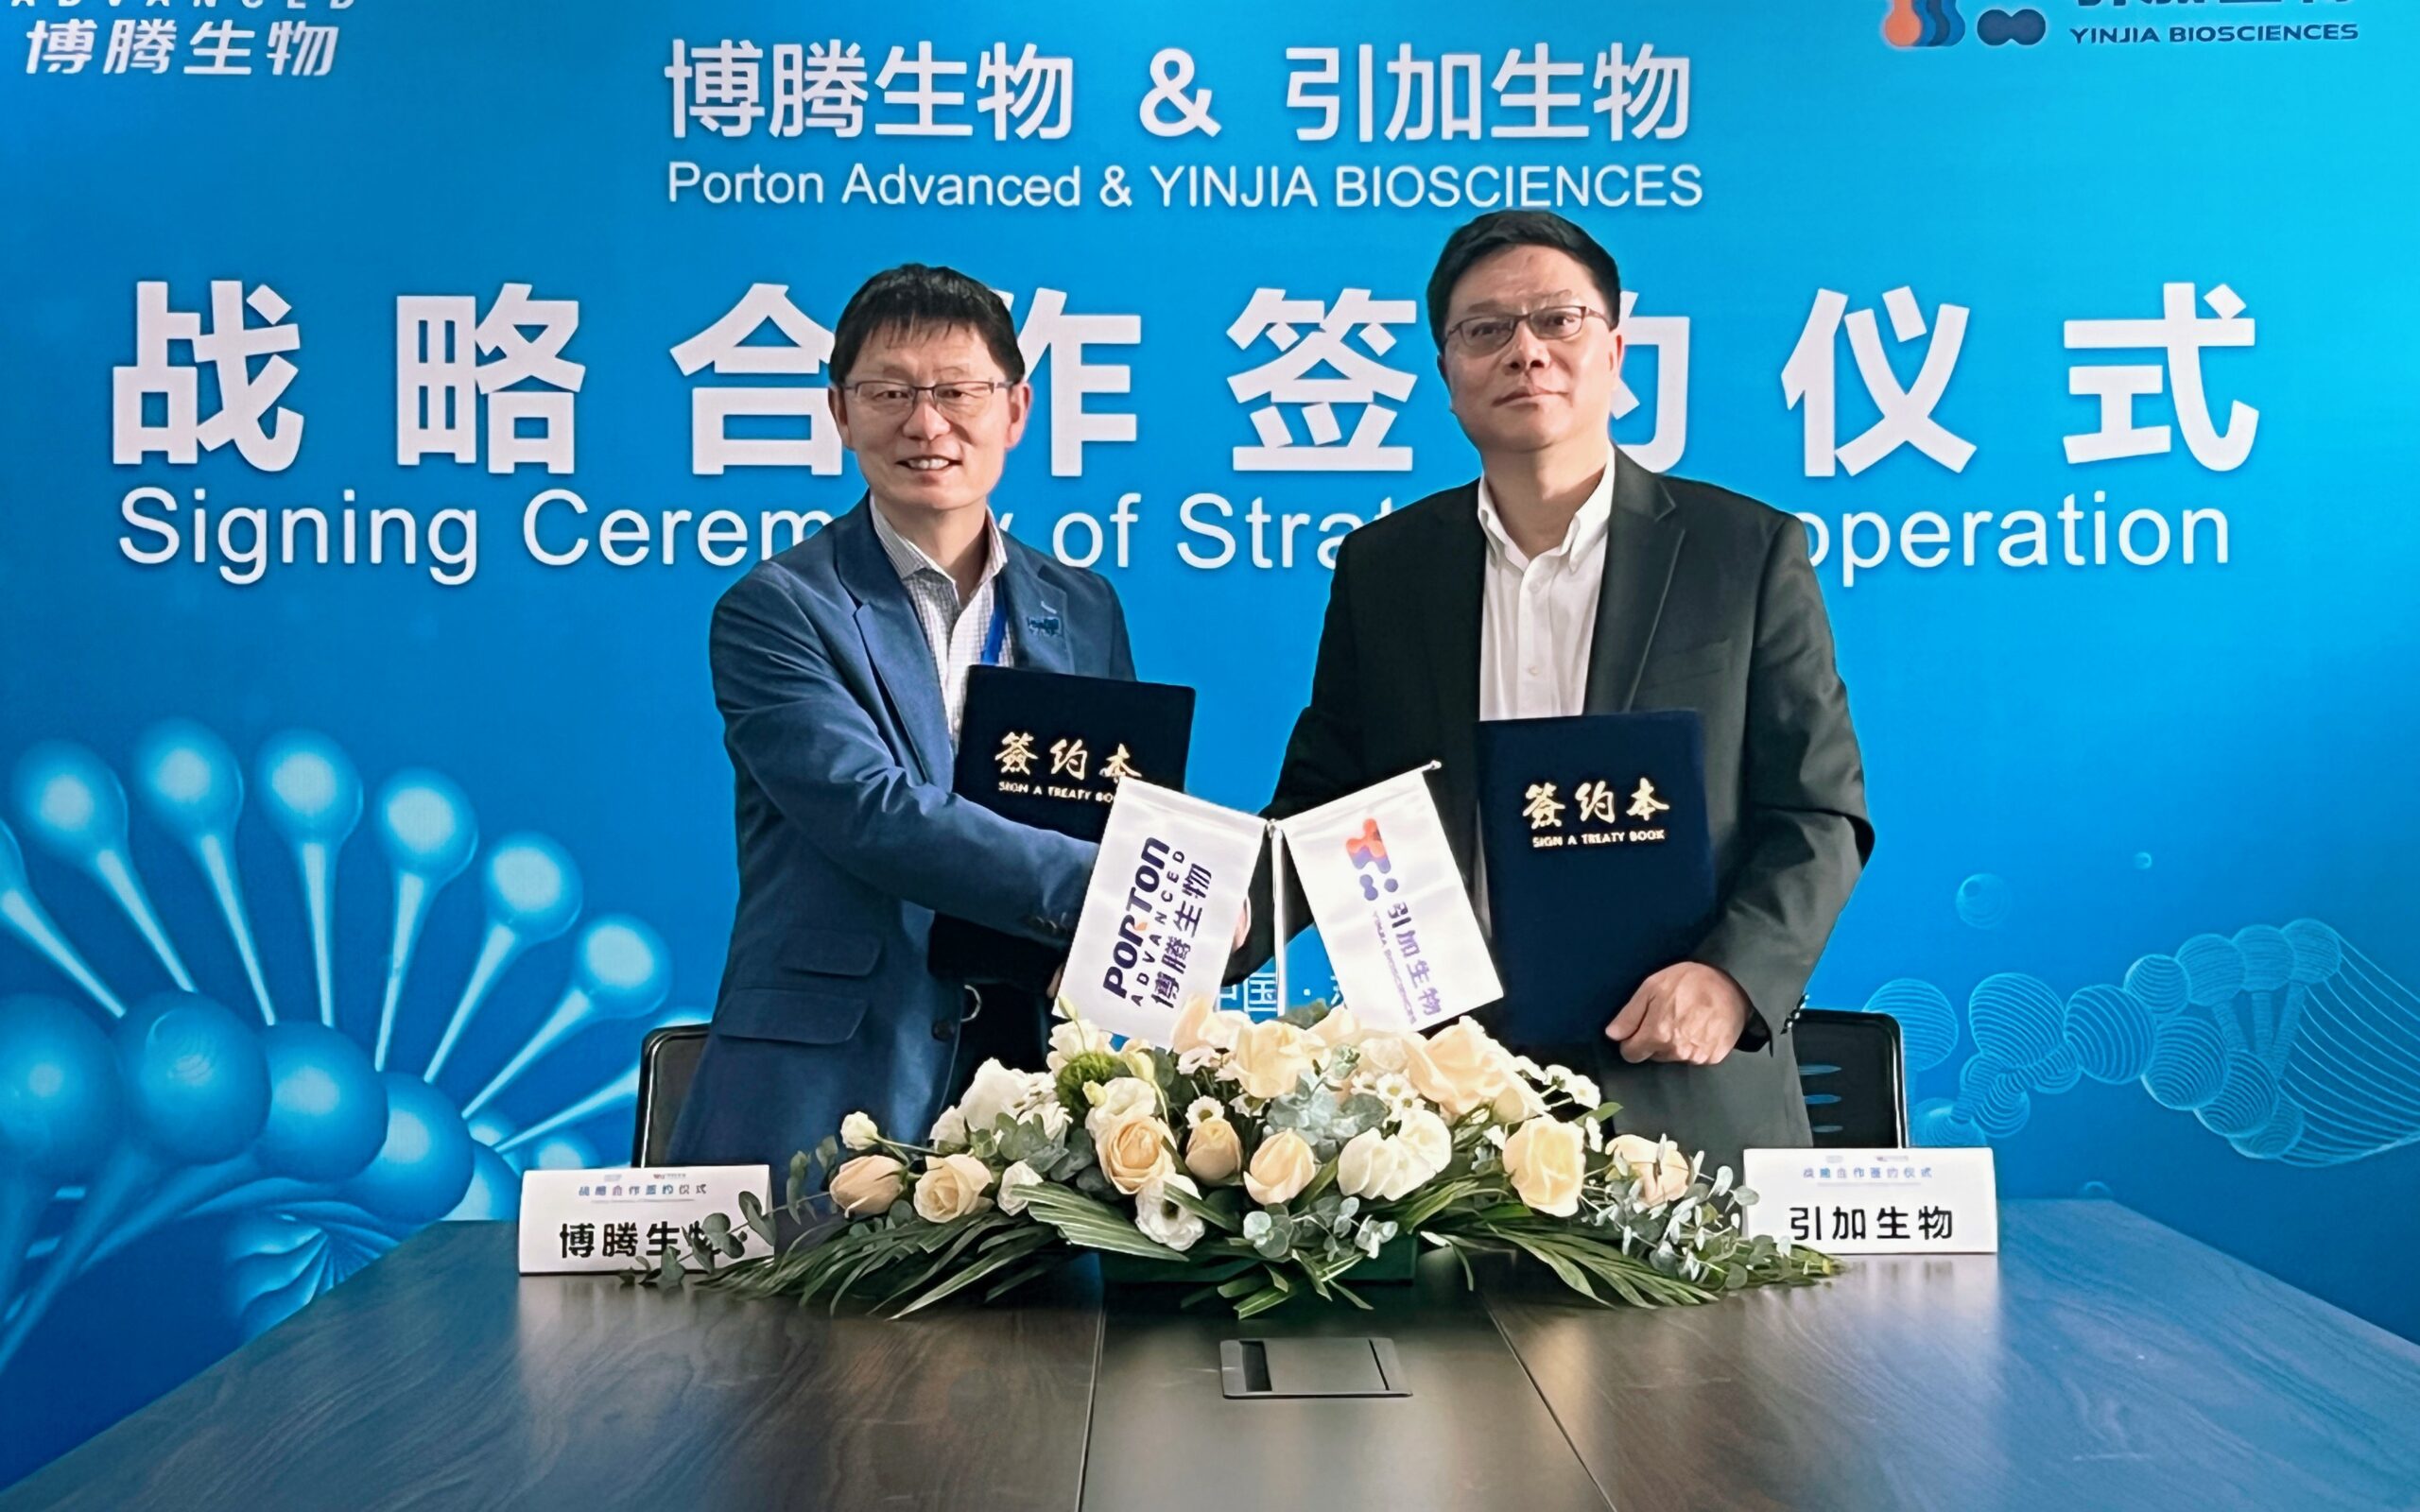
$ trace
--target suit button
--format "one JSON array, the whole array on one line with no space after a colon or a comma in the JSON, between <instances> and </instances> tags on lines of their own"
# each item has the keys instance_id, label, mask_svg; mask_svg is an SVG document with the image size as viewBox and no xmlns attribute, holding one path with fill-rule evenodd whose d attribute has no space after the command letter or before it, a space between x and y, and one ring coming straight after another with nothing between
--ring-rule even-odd
<instances>
[{"instance_id":1,"label":"suit button","mask_svg":"<svg viewBox=\"0 0 2420 1512\"><path fill-rule=\"evenodd\" d=\"M931 1032L935 1040L949 1040L956 1026L956 1022L948 1019L942 1019L934 1022Z\"/></svg>"}]
</instances>

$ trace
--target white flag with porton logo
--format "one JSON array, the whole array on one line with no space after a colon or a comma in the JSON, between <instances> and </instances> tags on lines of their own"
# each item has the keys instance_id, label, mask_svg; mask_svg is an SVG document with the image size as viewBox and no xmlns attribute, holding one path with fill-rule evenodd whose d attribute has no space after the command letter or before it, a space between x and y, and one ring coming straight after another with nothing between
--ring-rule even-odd
<instances>
[{"instance_id":1,"label":"white flag with porton logo","mask_svg":"<svg viewBox=\"0 0 2420 1512\"><path fill-rule=\"evenodd\" d=\"M1062 984L1062 993L1083 1018L1108 1030L1166 1046L1182 1005L1189 998L1217 995L1268 829L1266 820L1129 776L1118 783Z\"/></svg>"}]
</instances>

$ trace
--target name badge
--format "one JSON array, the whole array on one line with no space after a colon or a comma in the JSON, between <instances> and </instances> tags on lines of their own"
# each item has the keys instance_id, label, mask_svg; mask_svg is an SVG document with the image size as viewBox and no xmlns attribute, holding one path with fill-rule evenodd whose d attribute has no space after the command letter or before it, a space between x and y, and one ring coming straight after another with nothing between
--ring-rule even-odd
<instances>
[{"instance_id":1,"label":"name badge","mask_svg":"<svg viewBox=\"0 0 2420 1512\"><path fill-rule=\"evenodd\" d=\"M770 1248L740 1218L739 1196L748 1192L769 1208L770 1167L758 1164L657 1169L528 1170L522 1178L518 1239L520 1274L612 1273L660 1266L667 1252L685 1258L703 1245L702 1227L709 1214L723 1214L746 1245L746 1256L769 1254Z\"/></svg>"},{"instance_id":2,"label":"name badge","mask_svg":"<svg viewBox=\"0 0 2420 1512\"><path fill-rule=\"evenodd\" d=\"M1921 1148L1913 1149L1753 1149L1743 1152L1743 1184L1756 1192L1759 1201L1746 1210L1746 1231L1841 1254L1945 1253L1997 1253L1998 1240L1995 1163L1990 1148Z\"/></svg>"}]
</instances>

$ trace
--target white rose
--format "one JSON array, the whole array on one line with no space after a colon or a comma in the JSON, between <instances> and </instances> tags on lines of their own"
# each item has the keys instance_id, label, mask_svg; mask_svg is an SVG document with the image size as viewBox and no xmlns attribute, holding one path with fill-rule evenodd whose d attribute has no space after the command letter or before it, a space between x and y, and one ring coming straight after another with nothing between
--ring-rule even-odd
<instances>
[{"instance_id":1,"label":"white rose","mask_svg":"<svg viewBox=\"0 0 2420 1512\"><path fill-rule=\"evenodd\" d=\"M1610 1141L1610 1152L1624 1164L1634 1183L1637 1199L1643 1206L1655 1207L1683 1195L1691 1184L1690 1162L1670 1141L1654 1142L1634 1134L1621 1134Z\"/></svg>"},{"instance_id":2,"label":"white rose","mask_svg":"<svg viewBox=\"0 0 2420 1512\"><path fill-rule=\"evenodd\" d=\"M842 1144L851 1151L864 1151L873 1148L879 1140L879 1130L874 1121L863 1111L853 1111L844 1118L839 1132Z\"/></svg>"},{"instance_id":3,"label":"white rose","mask_svg":"<svg viewBox=\"0 0 2420 1512\"><path fill-rule=\"evenodd\" d=\"M1253 1023L1241 1032L1226 1075L1239 1084L1249 1096L1272 1100L1292 1091L1302 1077L1314 1068L1315 1048L1301 1029L1275 1020Z\"/></svg>"},{"instance_id":4,"label":"white rose","mask_svg":"<svg viewBox=\"0 0 2420 1512\"><path fill-rule=\"evenodd\" d=\"M1136 1194L1136 1227L1146 1236L1174 1250L1188 1250L1205 1233L1204 1220L1169 1200L1165 1194L1171 1188L1198 1196L1199 1191L1187 1177L1170 1174L1146 1185Z\"/></svg>"},{"instance_id":5,"label":"white rose","mask_svg":"<svg viewBox=\"0 0 2420 1512\"><path fill-rule=\"evenodd\" d=\"M903 1164L889 1155L865 1155L845 1162L835 1171L828 1189L837 1206L849 1217L870 1217L887 1212L901 1194Z\"/></svg>"},{"instance_id":6,"label":"white rose","mask_svg":"<svg viewBox=\"0 0 2420 1512\"><path fill-rule=\"evenodd\" d=\"M1086 1119L1086 1130L1097 1138L1108 1124L1140 1114L1156 1114L1159 1108L1159 1096L1156 1087L1136 1077L1125 1076L1093 1084L1086 1092L1094 1101Z\"/></svg>"},{"instance_id":7,"label":"white rose","mask_svg":"<svg viewBox=\"0 0 2420 1512\"><path fill-rule=\"evenodd\" d=\"M1253 1156L1244 1179L1248 1194L1256 1204L1270 1205L1288 1201L1300 1193L1317 1174L1319 1164L1309 1144L1291 1129L1285 1129L1267 1139Z\"/></svg>"},{"instance_id":8,"label":"white rose","mask_svg":"<svg viewBox=\"0 0 2420 1512\"><path fill-rule=\"evenodd\" d=\"M925 1143L939 1148L964 1147L968 1139L967 1123L960 1109L956 1106L943 1110L929 1131Z\"/></svg>"},{"instance_id":9,"label":"white rose","mask_svg":"<svg viewBox=\"0 0 2420 1512\"><path fill-rule=\"evenodd\" d=\"M1443 1171L1452 1160L1452 1139L1450 1130L1443 1119L1429 1109L1420 1108L1408 1115L1393 1139L1413 1160L1421 1173L1415 1185L1424 1184Z\"/></svg>"},{"instance_id":10,"label":"white rose","mask_svg":"<svg viewBox=\"0 0 2420 1512\"><path fill-rule=\"evenodd\" d=\"M958 1107L968 1131L992 1132L997 1118L1011 1112L1027 1092L1024 1075L1006 1067L996 1059L986 1059L977 1069Z\"/></svg>"},{"instance_id":11,"label":"white rose","mask_svg":"<svg viewBox=\"0 0 2420 1512\"><path fill-rule=\"evenodd\" d=\"M1175 1161L1171 1151L1172 1135L1163 1121L1150 1111L1134 1112L1099 1126L1095 1134L1096 1156L1102 1174L1120 1193L1131 1196L1150 1182L1172 1173Z\"/></svg>"},{"instance_id":12,"label":"white rose","mask_svg":"<svg viewBox=\"0 0 2420 1512\"><path fill-rule=\"evenodd\" d=\"M1536 1212L1567 1218L1577 1212L1586 1165L1579 1125L1541 1117L1524 1125L1509 1138L1502 1153L1505 1168L1521 1201Z\"/></svg>"},{"instance_id":13,"label":"white rose","mask_svg":"<svg viewBox=\"0 0 2420 1512\"><path fill-rule=\"evenodd\" d=\"M1027 1205L1025 1190L1045 1184L1044 1179L1027 1162L1020 1160L1010 1165L1000 1176L996 1199L1002 1212L1013 1215L1022 1214Z\"/></svg>"},{"instance_id":14,"label":"white rose","mask_svg":"<svg viewBox=\"0 0 2420 1512\"><path fill-rule=\"evenodd\" d=\"M1415 1163L1395 1143L1372 1129L1356 1136L1344 1145L1338 1158L1338 1189L1346 1195L1368 1199L1392 1201L1418 1185Z\"/></svg>"},{"instance_id":15,"label":"white rose","mask_svg":"<svg viewBox=\"0 0 2420 1512\"><path fill-rule=\"evenodd\" d=\"M944 1223L983 1211L992 1204L983 1194L994 1178L986 1164L971 1155L958 1154L927 1158L925 1171L917 1178L913 1205L918 1215L929 1223Z\"/></svg>"}]
</instances>

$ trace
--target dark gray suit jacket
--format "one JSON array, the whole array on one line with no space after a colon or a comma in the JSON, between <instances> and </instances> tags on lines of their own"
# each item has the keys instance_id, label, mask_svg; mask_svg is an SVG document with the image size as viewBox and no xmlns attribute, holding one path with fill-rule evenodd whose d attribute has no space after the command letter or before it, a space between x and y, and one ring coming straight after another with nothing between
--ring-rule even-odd
<instances>
[{"instance_id":1,"label":"dark gray suit jacket","mask_svg":"<svg viewBox=\"0 0 2420 1512\"><path fill-rule=\"evenodd\" d=\"M1820 591L1795 518L1711 485L1655 474L1623 458L1616 467L1600 602L1587 666L1585 711L1694 709L1703 719L1710 826L1722 902L1718 922L1690 956L1726 971L1744 989L1754 1010L1740 1047L1717 1067L1626 1063L1609 1040L1584 1047L1539 1047L1597 1076L1622 1131L1665 1135L1735 1166L1742 1147L1805 1145L1811 1138L1789 1029L1817 959L1872 848L1860 758ZM1486 549L1473 483L1443 491L1352 532L1339 553L1308 705L1296 722L1269 815L1284 817L1430 761L1443 763L1431 784L1465 879L1476 857L1475 749ZM1237 975L1268 959L1272 948L1265 875L1255 892L1253 936L1233 964ZM1296 897L1288 919L1308 918Z\"/></svg>"}]
</instances>

